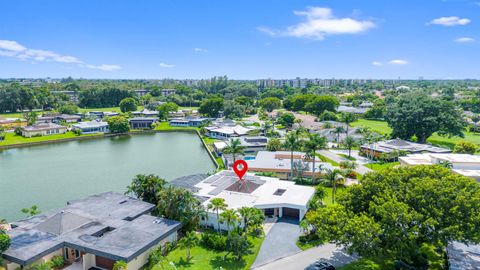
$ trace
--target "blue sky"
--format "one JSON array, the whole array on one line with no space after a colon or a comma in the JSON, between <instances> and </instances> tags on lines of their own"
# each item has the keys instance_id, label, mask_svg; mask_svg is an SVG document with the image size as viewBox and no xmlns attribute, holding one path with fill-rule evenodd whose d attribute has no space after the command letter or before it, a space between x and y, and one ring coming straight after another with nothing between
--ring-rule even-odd
<instances>
[{"instance_id":1,"label":"blue sky","mask_svg":"<svg viewBox=\"0 0 480 270\"><path fill-rule=\"evenodd\" d=\"M77 78L206 78L217 75L225 75L235 79L286 78L302 77L315 78L417 78L422 75L425 79L468 78L480 78L480 0L325 0L321 1L285 0L248 0L174 1L118 0L114 1L98 0L41 1L3 0L0 10L0 77L62 77L71 76Z\"/></svg>"}]
</instances>

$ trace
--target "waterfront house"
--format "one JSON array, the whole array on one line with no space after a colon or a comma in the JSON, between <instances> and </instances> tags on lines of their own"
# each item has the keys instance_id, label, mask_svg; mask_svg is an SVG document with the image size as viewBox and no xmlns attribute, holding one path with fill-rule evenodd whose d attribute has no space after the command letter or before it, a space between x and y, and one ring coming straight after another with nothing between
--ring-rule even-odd
<instances>
[{"instance_id":1,"label":"waterfront house","mask_svg":"<svg viewBox=\"0 0 480 270\"><path fill-rule=\"evenodd\" d=\"M3 257L5 261L7 270L14 270L20 268L29 268L35 263L44 263L50 260L55 256L62 256L72 269L86 270L91 269L113 269L114 262L122 260L126 262L128 270L136 270L142 268L148 261L148 257L152 250L163 245L167 242L174 242L177 238L177 231L182 227L179 222L149 215L156 206L118 193L108 192L68 202L66 208L41 214L13 223L12 229L6 231L11 239L10 248L4 252Z\"/></svg>"},{"instance_id":2,"label":"waterfront house","mask_svg":"<svg viewBox=\"0 0 480 270\"><path fill-rule=\"evenodd\" d=\"M44 136L56 134L62 134L66 133L67 129L67 127L63 126L53 123L40 123L29 126L25 126L21 128L22 134L22 136L29 138L31 137L40 136Z\"/></svg>"},{"instance_id":3,"label":"waterfront house","mask_svg":"<svg viewBox=\"0 0 480 270\"><path fill-rule=\"evenodd\" d=\"M129 122L131 129L149 129L153 128L153 124L157 122L157 119L155 118L143 117L137 117L129 119Z\"/></svg>"},{"instance_id":4,"label":"waterfront house","mask_svg":"<svg viewBox=\"0 0 480 270\"><path fill-rule=\"evenodd\" d=\"M265 150L266 146L268 142L268 138L263 136L249 136L247 137L240 137L239 139L241 143L242 146L245 147L244 152L246 154L256 154L257 152ZM230 145L231 141L229 140L225 140L227 141L218 141L213 143L214 152L219 156L223 155L223 150Z\"/></svg>"},{"instance_id":5,"label":"waterfront house","mask_svg":"<svg viewBox=\"0 0 480 270\"><path fill-rule=\"evenodd\" d=\"M255 130L255 127L246 127L236 124L233 120L227 119L221 119L215 121L210 125L205 128L207 136L216 139L228 139L234 137L238 137L245 136L251 131Z\"/></svg>"},{"instance_id":6,"label":"waterfront house","mask_svg":"<svg viewBox=\"0 0 480 270\"><path fill-rule=\"evenodd\" d=\"M266 151L259 151L254 159L246 160L248 166L248 170L254 172L273 172L281 179L292 179L291 170L291 151L278 151L274 152ZM313 161L307 158L305 153L301 152L293 152L294 172L297 168L299 174L301 171L303 177L311 177L313 170ZM317 175L328 170L334 170L331 164L323 162L316 156L315 165L315 172Z\"/></svg>"},{"instance_id":7,"label":"waterfront house","mask_svg":"<svg viewBox=\"0 0 480 270\"><path fill-rule=\"evenodd\" d=\"M445 148L437 147L427 144L421 144L407 141L399 139L393 139L391 140L381 141L376 143L370 144L365 144L360 147L360 153L366 156L371 157L379 158L383 153L393 153L394 151L410 153L420 153L424 152L433 153L449 153L452 151Z\"/></svg>"},{"instance_id":8,"label":"waterfront house","mask_svg":"<svg viewBox=\"0 0 480 270\"><path fill-rule=\"evenodd\" d=\"M36 122L37 123L53 123L55 119L55 116L49 115L44 115L37 117Z\"/></svg>"},{"instance_id":9,"label":"waterfront house","mask_svg":"<svg viewBox=\"0 0 480 270\"><path fill-rule=\"evenodd\" d=\"M255 176L251 174L244 175L243 181L239 179L233 171L222 171L203 180L199 179L196 184L190 183L195 191L197 197L202 198L205 208L213 198L223 198L229 209L238 209L242 207L252 207L260 209L264 212L266 216L289 217L300 221L304 216L308 208L308 205L314 194L314 187L298 185L290 181L283 181L276 178ZM201 223L207 226L217 228L218 226L216 212L210 209L207 212L208 218L202 218ZM228 228L226 223L222 222L219 229L227 230Z\"/></svg>"},{"instance_id":10,"label":"waterfront house","mask_svg":"<svg viewBox=\"0 0 480 270\"><path fill-rule=\"evenodd\" d=\"M144 109L141 111L132 112L132 116L133 115L136 117L145 117L154 118L158 118L159 114L159 112L157 111L146 109Z\"/></svg>"},{"instance_id":11,"label":"waterfront house","mask_svg":"<svg viewBox=\"0 0 480 270\"><path fill-rule=\"evenodd\" d=\"M96 121L91 121L87 122L82 122L72 125L72 129L74 130L78 130L83 134L104 133L109 132L108 126L108 122Z\"/></svg>"},{"instance_id":12,"label":"waterfront house","mask_svg":"<svg viewBox=\"0 0 480 270\"><path fill-rule=\"evenodd\" d=\"M89 111L88 114L89 118L98 119L102 119L106 117L118 116L120 114L117 112L112 112L94 111Z\"/></svg>"},{"instance_id":13,"label":"waterfront house","mask_svg":"<svg viewBox=\"0 0 480 270\"><path fill-rule=\"evenodd\" d=\"M207 123L209 120L208 118L192 117L187 117L189 116L182 118L175 118L170 120L169 123L170 126L185 127L197 127Z\"/></svg>"}]
</instances>

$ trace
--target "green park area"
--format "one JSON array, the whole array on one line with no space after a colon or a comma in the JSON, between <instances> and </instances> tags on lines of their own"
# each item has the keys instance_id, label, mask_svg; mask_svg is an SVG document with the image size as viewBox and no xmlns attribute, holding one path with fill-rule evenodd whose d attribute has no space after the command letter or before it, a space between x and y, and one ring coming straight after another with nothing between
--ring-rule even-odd
<instances>
[{"instance_id":1,"label":"green park area","mask_svg":"<svg viewBox=\"0 0 480 270\"><path fill-rule=\"evenodd\" d=\"M480 145L480 133L475 133L467 131L464 131L465 139L457 136L449 138L447 137L441 136L435 133L430 137L427 141L435 145L440 146L451 148L458 142L463 140L471 142ZM384 135L389 135L392 130L388 125L386 121L369 120L365 119L360 119L350 124L355 127L359 127L370 128L370 130L378 133Z\"/></svg>"}]
</instances>

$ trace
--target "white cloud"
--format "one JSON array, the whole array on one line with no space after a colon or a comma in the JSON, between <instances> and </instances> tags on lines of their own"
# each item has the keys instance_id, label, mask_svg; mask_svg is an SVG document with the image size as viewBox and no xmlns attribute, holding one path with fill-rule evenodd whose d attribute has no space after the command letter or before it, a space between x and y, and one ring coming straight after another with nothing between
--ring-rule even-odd
<instances>
[{"instance_id":1,"label":"white cloud","mask_svg":"<svg viewBox=\"0 0 480 270\"><path fill-rule=\"evenodd\" d=\"M14 57L18 59L23 61L28 60L35 62L54 62L72 64L85 64L84 62L76 57L67 55L62 55L51 51L39 49L31 49L24 46L15 41L7 40L0 40L0 56L10 57ZM98 66L90 65L86 64L87 67L107 71L111 71L120 69L120 67L116 65L105 65L105 64Z\"/></svg>"},{"instance_id":2,"label":"white cloud","mask_svg":"<svg viewBox=\"0 0 480 270\"><path fill-rule=\"evenodd\" d=\"M197 53L206 53L209 51L207 49L201 48L194 48L194 52Z\"/></svg>"},{"instance_id":3,"label":"white cloud","mask_svg":"<svg viewBox=\"0 0 480 270\"><path fill-rule=\"evenodd\" d=\"M163 62L159 64L160 67L165 68L171 68L175 67L175 65L164 63Z\"/></svg>"},{"instance_id":4,"label":"white cloud","mask_svg":"<svg viewBox=\"0 0 480 270\"><path fill-rule=\"evenodd\" d=\"M113 65L103 64L98 66L92 65L87 65L88 68L92 69L96 69L104 71L113 71L120 70L121 68L121 66L117 65Z\"/></svg>"},{"instance_id":5,"label":"white cloud","mask_svg":"<svg viewBox=\"0 0 480 270\"><path fill-rule=\"evenodd\" d=\"M470 19L466 18L460 18L456 16L451 16L449 17L443 17L435 19L434 19L428 23L427 24L427 25L430 24L447 26L451 26L464 25L468 24L472 21Z\"/></svg>"},{"instance_id":6,"label":"white cloud","mask_svg":"<svg viewBox=\"0 0 480 270\"><path fill-rule=\"evenodd\" d=\"M373 60L372 65L377 66L383 66L383 63L378 61L374 61Z\"/></svg>"},{"instance_id":7,"label":"white cloud","mask_svg":"<svg viewBox=\"0 0 480 270\"><path fill-rule=\"evenodd\" d=\"M389 64L394 65L407 65L408 63L408 61L400 59L394 59L396 60L392 60L388 62Z\"/></svg>"},{"instance_id":8,"label":"white cloud","mask_svg":"<svg viewBox=\"0 0 480 270\"><path fill-rule=\"evenodd\" d=\"M470 43L475 41L475 39L468 37L460 37L462 38L458 38L454 40L454 42L461 43Z\"/></svg>"},{"instance_id":9,"label":"white cloud","mask_svg":"<svg viewBox=\"0 0 480 270\"><path fill-rule=\"evenodd\" d=\"M287 36L319 40L323 40L327 35L355 34L367 31L375 26L374 22L366 20L358 20L346 17L347 18L338 18L334 16L332 11L330 8L318 7L310 7L305 10L292 12L297 16L304 17L304 21L294 25L289 26L284 30L273 30L267 27L257 27L259 31L271 36Z\"/></svg>"}]
</instances>

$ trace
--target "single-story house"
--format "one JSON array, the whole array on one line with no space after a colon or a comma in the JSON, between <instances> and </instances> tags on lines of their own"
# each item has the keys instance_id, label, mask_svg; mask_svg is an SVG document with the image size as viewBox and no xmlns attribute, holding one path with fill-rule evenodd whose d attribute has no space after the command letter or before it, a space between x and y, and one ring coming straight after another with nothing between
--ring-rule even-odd
<instances>
[{"instance_id":1,"label":"single-story house","mask_svg":"<svg viewBox=\"0 0 480 270\"><path fill-rule=\"evenodd\" d=\"M394 139L390 140L382 141L376 143L370 144L365 144L360 147L360 153L370 157L374 157L378 158L384 153L391 153L395 151L403 151L409 153L420 153L424 152L433 153L450 153L452 150L444 148L437 147L427 144L421 144L407 141L399 139Z\"/></svg>"},{"instance_id":2,"label":"single-story house","mask_svg":"<svg viewBox=\"0 0 480 270\"><path fill-rule=\"evenodd\" d=\"M239 180L233 171L222 171L207 178L194 185L196 192L196 196L203 198L203 205L207 206L213 198L223 198L229 209L237 209L243 207L254 207L263 210L266 216L289 217L299 220L303 218L308 208L308 205L314 194L314 187L298 185L290 181L283 181L276 178L256 176L252 174L248 174L244 176L243 180ZM216 212L212 210L207 210L208 218L202 218L201 223L205 225L217 228ZM227 224L221 222L220 226L222 230L227 230Z\"/></svg>"},{"instance_id":3,"label":"single-story house","mask_svg":"<svg viewBox=\"0 0 480 270\"><path fill-rule=\"evenodd\" d=\"M151 251L167 242L174 242L177 238L177 231L182 227L180 222L157 217L149 215L155 206L137 199L113 192L108 192L68 202L66 208L41 214L13 223L12 229L7 231L11 241L11 245L3 254L7 270L14 270L20 268L27 268L35 263L44 263L50 260L55 256L62 256L73 269L112 269L115 262L121 260L126 262L129 270L141 269L147 262Z\"/></svg>"},{"instance_id":4,"label":"single-story house","mask_svg":"<svg viewBox=\"0 0 480 270\"><path fill-rule=\"evenodd\" d=\"M163 96L167 96L172 95L176 93L176 89L162 89L160 90Z\"/></svg>"},{"instance_id":5,"label":"single-story house","mask_svg":"<svg viewBox=\"0 0 480 270\"><path fill-rule=\"evenodd\" d=\"M451 165L453 171L464 176L471 177L477 180L480 180L480 156L467 154L450 154L452 153L442 154L425 153L423 154L412 154L405 156L399 158L400 165L405 166L430 165L448 163Z\"/></svg>"},{"instance_id":6,"label":"single-story house","mask_svg":"<svg viewBox=\"0 0 480 270\"><path fill-rule=\"evenodd\" d=\"M104 133L109 132L108 126L108 122L96 121L89 121L87 122L80 122L76 124L72 125L72 129L75 130L79 130L83 134Z\"/></svg>"},{"instance_id":7,"label":"single-story house","mask_svg":"<svg viewBox=\"0 0 480 270\"><path fill-rule=\"evenodd\" d=\"M266 151L259 151L254 159L246 160L248 166L248 170L252 172L274 172L281 179L292 179L291 170L291 151L278 151L274 152ZM303 177L311 177L313 173L313 162L307 158L305 153L301 152L293 152L293 163L298 169L298 171L303 171ZM327 170L333 170L332 165L322 161L316 157L315 164L315 173L318 174Z\"/></svg>"},{"instance_id":8,"label":"single-story house","mask_svg":"<svg viewBox=\"0 0 480 270\"><path fill-rule=\"evenodd\" d=\"M367 107L359 107L345 106L341 105L337 108L337 112L343 113L341 112L348 113L361 114L365 114L366 110L367 112L369 108Z\"/></svg>"},{"instance_id":9,"label":"single-story house","mask_svg":"<svg viewBox=\"0 0 480 270\"><path fill-rule=\"evenodd\" d=\"M141 111L132 112L132 114L136 117L145 117L154 118L158 118L159 114L159 112L154 110L144 109Z\"/></svg>"},{"instance_id":10,"label":"single-story house","mask_svg":"<svg viewBox=\"0 0 480 270\"><path fill-rule=\"evenodd\" d=\"M120 114L116 112L112 112L94 111L90 111L89 113L88 111L88 116L95 119L103 119L104 117L108 117L117 116Z\"/></svg>"},{"instance_id":11,"label":"single-story house","mask_svg":"<svg viewBox=\"0 0 480 270\"><path fill-rule=\"evenodd\" d=\"M240 141L242 146L245 147L244 152L246 154L254 154L265 149L268 142L268 138L263 136L248 136L246 137L242 137L238 138ZM230 145L230 140L225 140L227 141L222 141L214 142L213 144L214 152L220 157L223 153L223 149L226 147Z\"/></svg>"},{"instance_id":12,"label":"single-story house","mask_svg":"<svg viewBox=\"0 0 480 270\"><path fill-rule=\"evenodd\" d=\"M12 130L18 127L22 127L27 125L27 121L22 119L10 118L6 118L8 119L0 119L0 127L2 127L7 130Z\"/></svg>"},{"instance_id":13,"label":"single-story house","mask_svg":"<svg viewBox=\"0 0 480 270\"><path fill-rule=\"evenodd\" d=\"M157 122L157 119L156 118L146 117L137 117L129 119L129 121L131 129L150 129L154 126L152 125Z\"/></svg>"},{"instance_id":14,"label":"single-story house","mask_svg":"<svg viewBox=\"0 0 480 270\"><path fill-rule=\"evenodd\" d=\"M77 115L61 114L55 116L54 121L56 123L62 122L71 123L75 123L81 120L81 116Z\"/></svg>"},{"instance_id":15,"label":"single-story house","mask_svg":"<svg viewBox=\"0 0 480 270\"><path fill-rule=\"evenodd\" d=\"M185 127L197 127L207 123L210 120L207 118L187 117L183 118L175 118L170 120L169 123L170 126Z\"/></svg>"},{"instance_id":16,"label":"single-story house","mask_svg":"<svg viewBox=\"0 0 480 270\"><path fill-rule=\"evenodd\" d=\"M21 128L22 134L22 136L26 137L43 136L57 134L62 134L66 133L67 129L67 127L63 126L53 123L40 123L29 126L25 126Z\"/></svg>"},{"instance_id":17,"label":"single-story house","mask_svg":"<svg viewBox=\"0 0 480 270\"><path fill-rule=\"evenodd\" d=\"M37 117L36 123L51 123L55 121L55 116L51 115L47 115L43 116L44 115Z\"/></svg>"}]
</instances>

